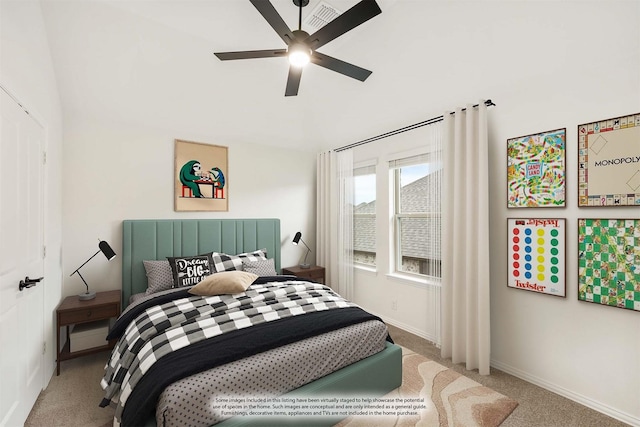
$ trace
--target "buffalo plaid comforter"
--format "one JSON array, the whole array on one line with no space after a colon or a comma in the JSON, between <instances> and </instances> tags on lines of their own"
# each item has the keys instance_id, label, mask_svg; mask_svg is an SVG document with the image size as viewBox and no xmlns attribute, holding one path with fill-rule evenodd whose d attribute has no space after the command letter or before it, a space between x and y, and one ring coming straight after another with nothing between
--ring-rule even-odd
<instances>
[{"instance_id":1,"label":"buffalo plaid comforter","mask_svg":"<svg viewBox=\"0 0 640 427\"><path fill-rule=\"evenodd\" d=\"M117 402L114 425L141 425L153 411L157 398L165 387L178 379L255 354L313 336L354 324L378 318L366 312L333 292L330 288L316 283L272 277L268 279L258 279L244 293L206 297L194 296L183 289L153 297L124 312L111 330L108 340L120 337L105 368L105 374L100 384L106 393L100 406L106 406L112 401Z\"/></svg>"}]
</instances>

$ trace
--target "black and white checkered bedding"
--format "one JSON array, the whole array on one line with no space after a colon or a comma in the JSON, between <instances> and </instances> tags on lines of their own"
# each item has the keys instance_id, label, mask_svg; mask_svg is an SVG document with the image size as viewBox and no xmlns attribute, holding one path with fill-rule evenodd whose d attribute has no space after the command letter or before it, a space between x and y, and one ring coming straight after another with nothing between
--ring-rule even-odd
<instances>
[{"instance_id":1,"label":"black and white checkered bedding","mask_svg":"<svg viewBox=\"0 0 640 427\"><path fill-rule=\"evenodd\" d=\"M252 285L245 293L206 297L192 296L176 293L177 299L159 305L139 304L139 313L128 309L126 318L137 316L127 327L112 353L101 382L106 395L100 406L106 406L113 399L117 404L114 425L135 425L141 423L155 404L155 400L165 386L182 377L295 341L349 325L377 318L340 297L329 288L319 284L293 280ZM121 317L112 330L122 330L121 321L129 322ZM166 301L166 295L160 299Z\"/></svg>"}]
</instances>

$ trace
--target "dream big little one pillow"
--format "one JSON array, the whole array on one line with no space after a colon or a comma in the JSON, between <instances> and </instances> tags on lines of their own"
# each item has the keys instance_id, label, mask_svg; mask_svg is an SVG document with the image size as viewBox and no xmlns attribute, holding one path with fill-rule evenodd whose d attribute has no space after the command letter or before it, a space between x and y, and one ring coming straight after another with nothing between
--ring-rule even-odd
<instances>
[{"instance_id":1,"label":"dream big little one pillow","mask_svg":"<svg viewBox=\"0 0 640 427\"><path fill-rule=\"evenodd\" d=\"M173 275L174 288L197 285L204 277L208 276L214 272L213 267L212 253L186 257L169 257L167 258L172 269Z\"/></svg>"}]
</instances>

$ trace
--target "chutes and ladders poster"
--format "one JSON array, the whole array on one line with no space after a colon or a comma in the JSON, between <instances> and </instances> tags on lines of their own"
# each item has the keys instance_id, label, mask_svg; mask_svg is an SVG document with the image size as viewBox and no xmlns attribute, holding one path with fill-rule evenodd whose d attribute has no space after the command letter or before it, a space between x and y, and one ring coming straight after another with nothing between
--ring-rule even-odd
<instances>
[{"instance_id":1,"label":"chutes and ladders poster","mask_svg":"<svg viewBox=\"0 0 640 427\"><path fill-rule=\"evenodd\" d=\"M578 300L632 310L640 311L640 219L578 219L578 237L579 241L578 250L579 281L578 286Z\"/></svg>"}]
</instances>

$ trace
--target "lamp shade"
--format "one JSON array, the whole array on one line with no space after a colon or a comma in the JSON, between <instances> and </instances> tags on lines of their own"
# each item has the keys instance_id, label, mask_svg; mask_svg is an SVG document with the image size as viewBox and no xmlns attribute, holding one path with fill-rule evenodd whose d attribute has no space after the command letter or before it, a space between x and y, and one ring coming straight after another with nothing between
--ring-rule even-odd
<instances>
[{"instance_id":1,"label":"lamp shade","mask_svg":"<svg viewBox=\"0 0 640 427\"><path fill-rule=\"evenodd\" d=\"M297 232L294 237L293 242L294 245L298 245L299 242L301 238L301 232Z\"/></svg>"},{"instance_id":2,"label":"lamp shade","mask_svg":"<svg viewBox=\"0 0 640 427\"><path fill-rule=\"evenodd\" d=\"M99 244L99 248L105 256L109 261L113 259L116 255L112 248L110 246L106 241L100 241Z\"/></svg>"}]
</instances>

